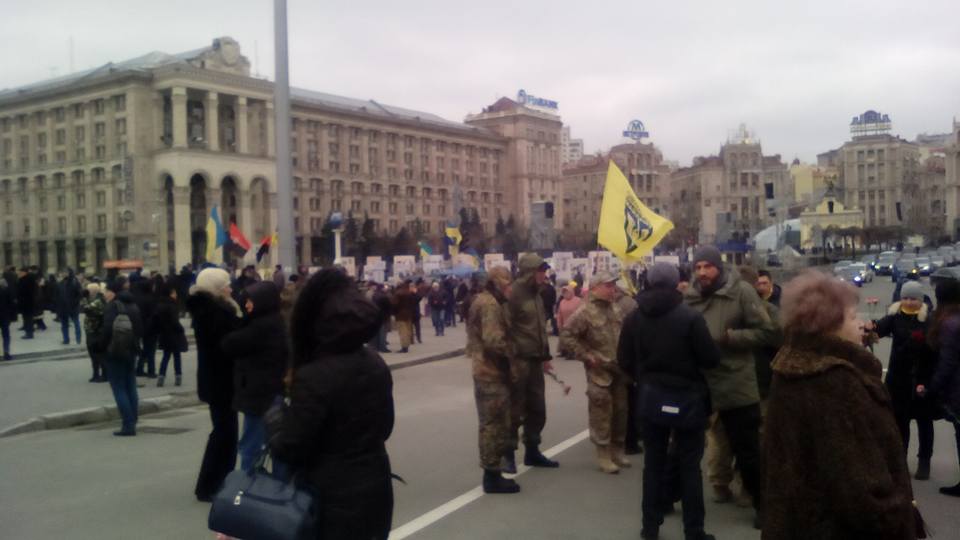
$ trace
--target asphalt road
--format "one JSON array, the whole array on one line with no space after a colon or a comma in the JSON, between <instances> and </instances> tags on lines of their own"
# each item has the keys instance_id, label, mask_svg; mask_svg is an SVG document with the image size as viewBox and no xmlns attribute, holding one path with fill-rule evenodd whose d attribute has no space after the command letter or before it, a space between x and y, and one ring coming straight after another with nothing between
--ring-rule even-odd
<instances>
[{"instance_id":1,"label":"asphalt road","mask_svg":"<svg viewBox=\"0 0 960 540\"><path fill-rule=\"evenodd\" d=\"M564 396L559 386L548 381L548 419L542 448L553 450L562 467L557 470L529 470L517 476L523 490L519 495L482 495L478 489L481 473L477 462L476 419L468 360L462 357L394 371L397 422L388 446L394 468L409 484L395 484L394 538L433 539L467 538L592 539L637 539L640 525L640 464L613 477L595 470L592 448L585 436L586 418L585 382L581 365L564 361L554 362L561 377L574 387L570 395ZM206 409L194 408L143 417L138 437L121 439L110 436L114 423L67 430L33 433L0 440L0 463L4 464L0 493L0 537L7 539L212 538L205 525L209 506L194 500L192 491L209 425ZM931 481L914 483L918 502L939 538L960 538L960 517L956 499L937 494L936 487L960 480L951 428L939 421ZM759 539L759 533L751 529L751 510L712 503L707 490L707 529L721 539ZM682 539L680 516L670 516L661 531L664 539ZM865 286L863 296L879 296L886 302L892 289L888 281ZM882 342L877 352L883 359L889 346Z\"/></svg>"}]
</instances>

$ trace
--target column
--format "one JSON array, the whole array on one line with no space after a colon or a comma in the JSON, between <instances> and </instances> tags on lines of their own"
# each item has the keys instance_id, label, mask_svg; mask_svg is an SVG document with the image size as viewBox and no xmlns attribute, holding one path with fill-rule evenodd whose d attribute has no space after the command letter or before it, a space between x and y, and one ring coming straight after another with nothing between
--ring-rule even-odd
<instances>
[{"instance_id":1,"label":"column","mask_svg":"<svg viewBox=\"0 0 960 540\"><path fill-rule=\"evenodd\" d=\"M275 189L267 194L269 202L269 224L266 233L271 235L277 230L278 218L277 194ZM269 267L272 268L279 263L279 243L286 242L291 242L295 239L279 237L277 246L271 246L269 254Z\"/></svg>"},{"instance_id":2,"label":"column","mask_svg":"<svg viewBox=\"0 0 960 540\"><path fill-rule=\"evenodd\" d=\"M192 261L192 238L190 218L190 188L187 186L176 186L173 188L174 210L174 231L175 253L175 267L178 270Z\"/></svg>"},{"instance_id":3,"label":"column","mask_svg":"<svg viewBox=\"0 0 960 540\"><path fill-rule=\"evenodd\" d=\"M163 114L164 100L162 94L154 92L151 103L153 108L152 113L152 119L153 125L151 133L152 137L148 149L161 148L167 147L163 140ZM128 133L133 133L130 129L128 124Z\"/></svg>"},{"instance_id":4,"label":"column","mask_svg":"<svg viewBox=\"0 0 960 540\"><path fill-rule=\"evenodd\" d=\"M171 89L172 112L173 140L173 147L178 148L183 148L187 146L187 97L186 88L182 87L176 87Z\"/></svg>"},{"instance_id":5,"label":"column","mask_svg":"<svg viewBox=\"0 0 960 540\"><path fill-rule=\"evenodd\" d=\"M248 121L247 98L243 96L238 96L235 114L236 122L236 136L238 153L245 154L249 153L248 142Z\"/></svg>"},{"instance_id":6,"label":"column","mask_svg":"<svg viewBox=\"0 0 960 540\"><path fill-rule=\"evenodd\" d=\"M265 110L267 126L266 135L267 139L266 143L267 153L267 157L274 157L276 153L275 122L274 109L274 105L272 101L267 101L265 104Z\"/></svg>"},{"instance_id":7,"label":"column","mask_svg":"<svg viewBox=\"0 0 960 540\"><path fill-rule=\"evenodd\" d=\"M219 151L219 130L218 109L219 101L217 92L209 91L206 96L205 107L205 136L207 149L214 152Z\"/></svg>"},{"instance_id":8,"label":"column","mask_svg":"<svg viewBox=\"0 0 960 540\"><path fill-rule=\"evenodd\" d=\"M238 202L238 221L237 225L250 242L251 246L243 258L243 265L251 264L255 263L256 252L259 247L258 241L261 240L254 235L255 228L253 222L253 212L251 200L251 193L249 189L237 189Z\"/></svg>"}]
</instances>

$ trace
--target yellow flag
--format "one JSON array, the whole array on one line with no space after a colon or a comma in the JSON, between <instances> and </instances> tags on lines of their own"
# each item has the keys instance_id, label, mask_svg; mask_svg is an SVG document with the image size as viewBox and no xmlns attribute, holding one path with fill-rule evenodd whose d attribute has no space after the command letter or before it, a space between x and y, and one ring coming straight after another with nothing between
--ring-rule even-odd
<instances>
[{"instance_id":1,"label":"yellow flag","mask_svg":"<svg viewBox=\"0 0 960 540\"><path fill-rule=\"evenodd\" d=\"M611 159L606 179L598 229L598 243L606 248L624 262L635 262L650 253L653 249L674 226L672 222L658 215L645 206L635 194L621 171Z\"/></svg>"}]
</instances>

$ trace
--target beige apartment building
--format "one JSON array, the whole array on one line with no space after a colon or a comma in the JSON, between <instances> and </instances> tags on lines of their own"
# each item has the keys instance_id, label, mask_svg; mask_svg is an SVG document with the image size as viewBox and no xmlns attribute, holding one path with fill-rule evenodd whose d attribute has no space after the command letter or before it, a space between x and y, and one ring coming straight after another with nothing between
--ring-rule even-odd
<instances>
[{"instance_id":1,"label":"beige apartment building","mask_svg":"<svg viewBox=\"0 0 960 540\"><path fill-rule=\"evenodd\" d=\"M574 163L567 164L563 170L563 205L562 223L558 223L563 241L573 244L589 244L590 239L596 236L606 177L610 160L614 161L624 174L635 193L648 208L668 218L671 212L670 169L663 162L662 153L653 144L638 142L614 146L605 156L586 156Z\"/></svg>"},{"instance_id":2,"label":"beige apartment building","mask_svg":"<svg viewBox=\"0 0 960 540\"><path fill-rule=\"evenodd\" d=\"M944 150L945 182L945 224L948 229L947 234L951 236L953 240L960 240L960 122L953 120L952 125L952 130L949 143Z\"/></svg>"},{"instance_id":3,"label":"beige apartment building","mask_svg":"<svg viewBox=\"0 0 960 540\"><path fill-rule=\"evenodd\" d=\"M205 226L213 206L217 206L225 227L234 222L254 245L277 227L273 83L250 76L250 65L232 38L219 38L208 47L175 55L156 52L134 59L0 93L0 259L5 265L37 264L50 270L77 267L100 270L105 259L143 259L148 267L165 270L204 260L206 249ZM381 234L395 234L402 228L417 228L424 238L439 237L460 206L475 211L489 234L498 216L529 211L529 205L514 206L518 200L557 200L559 120L524 111L497 112L471 125L447 121L429 113L292 88L295 239L298 263L309 264L319 259L320 232L331 211L370 220ZM515 117L523 118L521 131L487 129L504 120L513 127ZM252 262L256 246L244 258Z\"/></svg>"},{"instance_id":4,"label":"beige apartment building","mask_svg":"<svg viewBox=\"0 0 960 540\"><path fill-rule=\"evenodd\" d=\"M557 114L521 104L509 98L503 97L479 113L466 116L465 123L485 132L497 133L505 143L505 173L503 193L505 206L497 205L514 216L519 224L525 227L530 227L532 206L536 201L553 203L554 216L564 216L561 169L561 136L562 122Z\"/></svg>"},{"instance_id":5,"label":"beige apartment building","mask_svg":"<svg viewBox=\"0 0 960 540\"><path fill-rule=\"evenodd\" d=\"M742 125L721 148L719 156L696 157L692 166L674 171L671 180L672 218L687 242L711 243L735 240L743 241L786 216L783 209L793 200L793 187L787 166L779 155L763 156L761 143Z\"/></svg>"},{"instance_id":6,"label":"beige apartment building","mask_svg":"<svg viewBox=\"0 0 960 540\"><path fill-rule=\"evenodd\" d=\"M853 137L837 151L840 188L843 202L847 208L859 208L864 210L864 227L902 226L919 231L923 229L925 206L922 196L920 182L920 153L918 145L887 133L877 133Z\"/></svg>"}]
</instances>

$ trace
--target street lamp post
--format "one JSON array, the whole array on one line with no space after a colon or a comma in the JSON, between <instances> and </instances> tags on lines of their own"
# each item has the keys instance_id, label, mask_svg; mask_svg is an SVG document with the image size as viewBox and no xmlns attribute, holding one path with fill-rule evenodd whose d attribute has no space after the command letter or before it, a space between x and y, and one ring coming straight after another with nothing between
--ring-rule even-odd
<instances>
[{"instance_id":1,"label":"street lamp post","mask_svg":"<svg viewBox=\"0 0 960 540\"><path fill-rule=\"evenodd\" d=\"M290 95L288 65L287 30L287 17L286 0L274 0L275 50L276 74L274 88L275 136L276 159L278 235L280 240L278 249L279 263L286 268L295 268L295 247L293 207L291 142Z\"/></svg>"}]
</instances>

